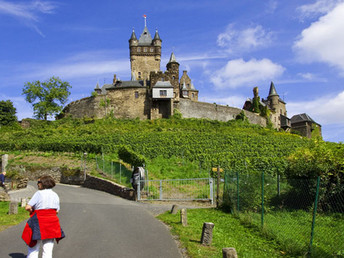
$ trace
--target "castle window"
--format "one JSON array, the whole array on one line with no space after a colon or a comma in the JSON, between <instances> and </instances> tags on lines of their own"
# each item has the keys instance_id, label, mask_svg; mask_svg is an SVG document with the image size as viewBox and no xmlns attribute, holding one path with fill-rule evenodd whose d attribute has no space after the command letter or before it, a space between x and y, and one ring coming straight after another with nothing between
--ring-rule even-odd
<instances>
[{"instance_id":1,"label":"castle window","mask_svg":"<svg viewBox=\"0 0 344 258\"><path fill-rule=\"evenodd\" d=\"M165 96L163 97L167 96L167 90L160 90L160 96Z\"/></svg>"},{"instance_id":2,"label":"castle window","mask_svg":"<svg viewBox=\"0 0 344 258\"><path fill-rule=\"evenodd\" d=\"M184 90L183 92L183 96L187 97L188 95L188 91Z\"/></svg>"},{"instance_id":3,"label":"castle window","mask_svg":"<svg viewBox=\"0 0 344 258\"><path fill-rule=\"evenodd\" d=\"M192 94L192 98L194 98L195 97L193 92Z\"/></svg>"},{"instance_id":4,"label":"castle window","mask_svg":"<svg viewBox=\"0 0 344 258\"><path fill-rule=\"evenodd\" d=\"M144 52L147 52L147 47L145 47L144 50Z\"/></svg>"},{"instance_id":5,"label":"castle window","mask_svg":"<svg viewBox=\"0 0 344 258\"><path fill-rule=\"evenodd\" d=\"M141 72L138 72L138 79L141 79Z\"/></svg>"},{"instance_id":6,"label":"castle window","mask_svg":"<svg viewBox=\"0 0 344 258\"><path fill-rule=\"evenodd\" d=\"M175 80L175 76L172 76L172 79Z\"/></svg>"},{"instance_id":7,"label":"castle window","mask_svg":"<svg viewBox=\"0 0 344 258\"><path fill-rule=\"evenodd\" d=\"M154 48L150 48L150 52L154 52Z\"/></svg>"},{"instance_id":8,"label":"castle window","mask_svg":"<svg viewBox=\"0 0 344 258\"><path fill-rule=\"evenodd\" d=\"M138 47L137 50L137 52L141 52L141 47Z\"/></svg>"},{"instance_id":9,"label":"castle window","mask_svg":"<svg viewBox=\"0 0 344 258\"><path fill-rule=\"evenodd\" d=\"M139 92L137 91L135 91L135 98L139 98Z\"/></svg>"}]
</instances>

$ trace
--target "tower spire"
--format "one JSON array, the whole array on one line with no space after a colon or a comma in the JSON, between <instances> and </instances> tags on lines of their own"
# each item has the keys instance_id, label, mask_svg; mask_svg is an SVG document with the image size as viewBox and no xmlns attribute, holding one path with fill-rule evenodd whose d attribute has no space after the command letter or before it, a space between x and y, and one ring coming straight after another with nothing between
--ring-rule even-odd
<instances>
[{"instance_id":1,"label":"tower spire","mask_svg":"<svg viewBox=\"0 0 344 258\"><path fill-rule=\"evenodd\" d=\"M144 19L144 27L148 26L147 25L146 20L147 16L145 15L143 15Z\"/></svg>"}]
</instances>

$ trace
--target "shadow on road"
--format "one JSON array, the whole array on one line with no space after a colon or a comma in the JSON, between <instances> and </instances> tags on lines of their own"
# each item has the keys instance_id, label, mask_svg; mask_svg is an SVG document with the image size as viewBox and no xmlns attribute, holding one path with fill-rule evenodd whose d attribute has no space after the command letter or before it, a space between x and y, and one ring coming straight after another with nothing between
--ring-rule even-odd
<instances>
[{"instance_id":1,"label":"shadow on road","mask_svg":"<svg viewBox=\"0 0 344 258\"><path fill-rule=\"evenodd\" d=\"M22 253L10 253L9 256L13 258L27 258L25 257L27 256Z\"/></svg>"}]
</instances>

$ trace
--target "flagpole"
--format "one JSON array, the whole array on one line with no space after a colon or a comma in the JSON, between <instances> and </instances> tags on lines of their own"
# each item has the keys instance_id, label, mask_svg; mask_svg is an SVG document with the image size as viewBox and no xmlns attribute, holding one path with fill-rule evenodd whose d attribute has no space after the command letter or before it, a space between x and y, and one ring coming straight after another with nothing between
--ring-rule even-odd
<instances>
[{"instance_id":1,"label":"flagpole","mask_svg":"<svg viewBox=\"0 0 344 258\"><path fill-rule=\"evenodd\" d=\"M144 19L144 25L146 28L146 15L143 15Z\"/></svg>"}]
</instances>

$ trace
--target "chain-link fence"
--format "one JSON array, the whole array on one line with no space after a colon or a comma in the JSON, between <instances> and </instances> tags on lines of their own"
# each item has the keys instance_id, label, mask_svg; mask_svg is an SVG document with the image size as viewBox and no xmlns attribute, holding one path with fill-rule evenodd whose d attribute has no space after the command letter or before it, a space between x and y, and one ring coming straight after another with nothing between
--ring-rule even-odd
<instances>
[{"instance_id":1,"label":"chain-link fence","mask_svg":"<svg viewBox=\"0 0 344 258\"><path fill-rule=\"evenodd\" d=\"M120 184L130 187L131 187L130 179L131 179L132 174L132 170L129 169L123 165L119 162L115 162L110 160L107 160L102 157L96 157L96 163L97 169L102 171L104 173L110 178L114 180Z\"/></svg>"},{"instance_id":2,"label":"chain-link fence","mask_svg":"<svg viewBox=\"0 0 344 258\"><path fill-rule=\"evenodd\" d=\"M277 176L271 176L263 173L254 175L234 173L225 173L225 179L223 201L223 205L228 208L239 217L242 222L260 228L264 234L271 238L275 239L282 247L286 251L292 255L299 256L307 255L313 257L344 257L344 186L339 184L335 184L328 182L322 182L320 178L312 179L288 179Z\"/></svg>"},{"instance_id":3,"label":"chain-link fence","mask_svg":"<svg viewBox=\"0 0 344 258\"><path fill-rule=\"evenodd\" d=\"M213 202L214 185L212 178L192 178L188 179L177 179L155 180L141 180L140 183L143 187L138 187L138 200L168 200L189 201L200 200Z\"/></svg>"}]
</instances>

